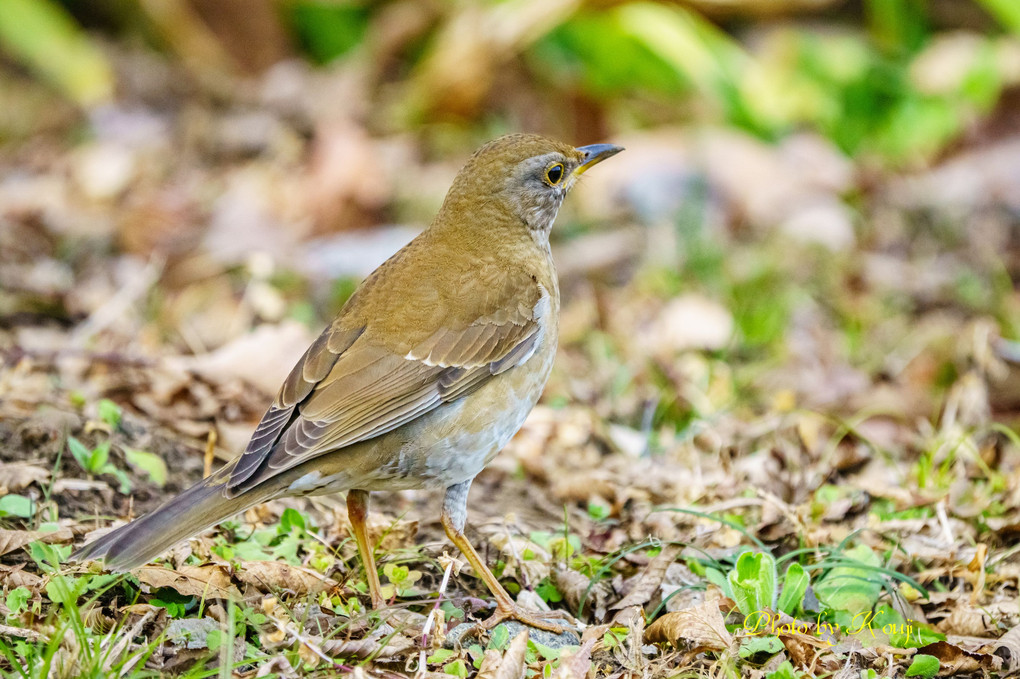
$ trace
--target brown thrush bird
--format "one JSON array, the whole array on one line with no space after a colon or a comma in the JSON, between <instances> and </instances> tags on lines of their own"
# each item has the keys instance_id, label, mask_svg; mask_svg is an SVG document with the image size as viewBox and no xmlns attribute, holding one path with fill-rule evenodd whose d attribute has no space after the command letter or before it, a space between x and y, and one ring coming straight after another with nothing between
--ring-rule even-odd
<instances>
[{"instance_id":1,"label":"brown thrush bird","mask_svg":"<svg viewBox=\"0 0 1020 679\"><path fill-rule=\"evenodd\" d=\"M480 148L458 174L431 226L372 273L298 362L240 456L160 508L88 544L72 556L78 560L103 558L111 569L125 570L144 564L178 542L252 506L278 497L346 492L349 517L367 574L373 607L385 605L365 523L369 491L433 487L446 489L441 519L444 530L494 595L498 610L482 625L489 628L507 617L550 630L559 628L518 607L464 536L468 493L472 480L520 428L542 392L552 366L557 343L559 289L548 237L562 200L583 172L623 149L606 143L577 148L539 136L518 134L499 138Z\"/></svg>"}]
</instances>

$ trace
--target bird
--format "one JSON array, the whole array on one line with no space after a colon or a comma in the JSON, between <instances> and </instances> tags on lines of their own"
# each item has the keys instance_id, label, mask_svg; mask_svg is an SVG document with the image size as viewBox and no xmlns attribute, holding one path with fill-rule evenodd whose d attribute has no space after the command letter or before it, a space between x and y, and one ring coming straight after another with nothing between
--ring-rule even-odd
<instances>
[{"instance_id":1,"label":"bird","mask_svg":"<svg viewBox=\"0 0 1020 679\"><path fill-rule=\"evenodd\" d=\"M507 619L555 632L563 628L515 602L465 537L468 493L473 479L515 435L538 400L550 374L556 353L560 292L548 237L563 200L585 171L624 149L611 143L576 147L535 134L511 134L494 139L477 150L459 172L431 224L368 276L294 366L239 457L161 506L85 545L70 557L75 561L103 560L110 570L127 571L150 562L176 544L248 508L276 498L346 492L349 521L365 571L373 609L386 606L366 526L370 491L430 488L444 490L440 521L446 534L495 597L495 612L479 624L486 630Z\"/></svg>"}]
</instances>

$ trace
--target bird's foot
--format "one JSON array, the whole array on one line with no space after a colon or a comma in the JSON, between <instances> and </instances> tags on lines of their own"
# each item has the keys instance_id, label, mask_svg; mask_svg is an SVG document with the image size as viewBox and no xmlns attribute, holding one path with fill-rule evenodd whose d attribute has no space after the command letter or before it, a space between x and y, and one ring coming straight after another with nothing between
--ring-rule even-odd
<instances>
[{"instance_id":1,"label":"bird's foot","mask_svg":"<svg viewBox=\"0 0 1020 679\"><path fill-rule=\"evenodd\" d=\"M496 611L488 618L476 624L483 630L489 630L507 620L515 620L527 626L548 631L559 635L571 628L551 622L546 618L554 617L566 620L568 615L562 611L548 611L542 612L525 609L514 603L510 602L498 602Z\"/></svg>"}]
</instances>

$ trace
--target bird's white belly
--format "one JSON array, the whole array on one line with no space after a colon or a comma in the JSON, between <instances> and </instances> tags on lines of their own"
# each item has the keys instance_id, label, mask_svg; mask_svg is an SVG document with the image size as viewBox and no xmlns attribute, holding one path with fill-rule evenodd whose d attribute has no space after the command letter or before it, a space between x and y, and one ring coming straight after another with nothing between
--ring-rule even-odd
<instances>
[{"instance_id":1,"label":"bird's white belly","mask_svg":"<svg viewBox=\"0 0 1020 679\"><path fill-rule=\"evenodd\" d=\"M555 353L555 335L546 339L529 361L538 361L524 380L514 380L510 374L497 377L466 398L443 406L398 432L406 438L397 455L381 467L378 482L366 489L394 489L448 486L473 478L512 438L521 427L537 401L550 373Z\"/></svg>"},{"instance_id":2,"label":"bird's white belly","mask_svg":"<svg viewBox=\"0 0 1020 679\"><path fill-rule=\"evenodd\" d=\"M512 403L501 412L478 412L475 417L487 421L479 431L462 430L436 440L426 435L416 441L411 441L401 450L398 459L389 466L396 471L397 483L408 481L413 487L426 486L446 487L474 477L510 440L522 425L533 404L523 403ZM463 411L464 407L463 402L456 404L457 411ZM457 419L465 419L463 412L456 412Z\"/></svg>"},{"instance_id":3,"label":"bird's white belly","mask_svg":"<svg viewBox=\"0 0 1020 679\"><path fill-rule=\"evenodd\" d=\"M289 494L318 495L344 491L356 488L367 490L398 490L422 488L445 488L472 478L506 445L523 424L540 393L540 388L530 390L535 394L508 394L501 400L498 393L488 395L500 405L479 409L478 402L467 398L450 404L376 440L353 447L351 458L375 458L377 465L354 464L349 468L331 474L305 467L294 472L294 479L288 486Z\"/></svg>"}]
</instances>

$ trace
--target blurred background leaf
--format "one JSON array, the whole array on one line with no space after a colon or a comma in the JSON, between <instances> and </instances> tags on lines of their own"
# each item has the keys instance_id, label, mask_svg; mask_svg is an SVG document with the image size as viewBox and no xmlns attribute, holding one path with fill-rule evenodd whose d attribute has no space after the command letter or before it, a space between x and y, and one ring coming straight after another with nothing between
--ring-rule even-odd
<instances>
[{"instance_id":1,"label":"blurred background leaf","mask_svg":"<svg viewBox=\"0 0 1020 679\"><path fill-rule=\"evenodd\" d=\"M795 2L693 2L688 6L654 2L626 2L603 8L575 0L509 0L455 3L371 2L345 0L120 0L86 4L78 0L6 0L0 19L0 43L7 54L81 106L109 101L116 85L106 40L146 43L177 58L201 85L219 92L235 87L238 73L260 73L296 54L321 67L363 62L365 106L377 108L374 126L391 131L430 124L481 122L492 133L511 127L585 126L588 136L603 135L609 119L628 119L640 126L694 121L734 125L770 141L804 128L818 130L848 154L863 154L891 167L924 163L958 140L977 116L992 109L1004 91L1020 82L1016 40L1007 34L1020 32L1020 6L1008 0L970 0L951 3L902 0Z\"/></svg>"},{"instance_id":2,"label":"blurred background leaf","mask_svg":"<svg viewBox=\"0 0 1020 679\"><path fill-rule=\"evenodd\" d=\"M107 101L113 94L114 80L110 65L101 50L73 19L62 6L51 0L4 0L0 13L0 47L43 79L80 105L91 106Z\"/></svg>"},{"instance_id":3,"label":"blurred background leaf","mask_svg":"<svg viewBox=\"0 0 1020 679\"><path fill-rule=\"evenodd\" d=\"M986 10L1007 28L1015 33L1020 33L1020 4L1007 0L977 0Z\"/></svg>"},{"instance_id":4,"label":"blurred background leaf","mask_svg":"<svg viewBox=\"0 0 1020 679\"><path fill-rule=\"evenodd\" d=\"M301 49L316 63L326 64L350 51L363 41L369 23L370 15L369 9L361 3L349 2L331 2L320 0L296 0L281 6L289 19L296 41Z\"/></svg>"}]
</instances>

